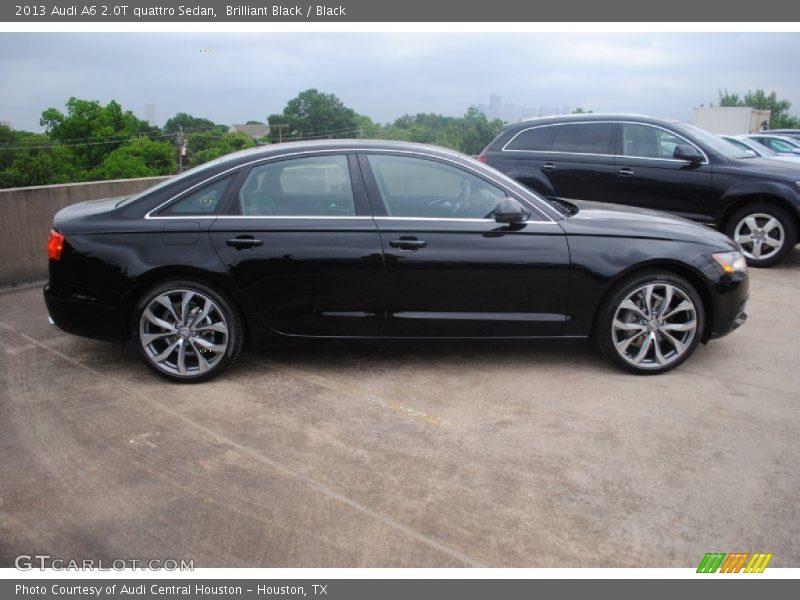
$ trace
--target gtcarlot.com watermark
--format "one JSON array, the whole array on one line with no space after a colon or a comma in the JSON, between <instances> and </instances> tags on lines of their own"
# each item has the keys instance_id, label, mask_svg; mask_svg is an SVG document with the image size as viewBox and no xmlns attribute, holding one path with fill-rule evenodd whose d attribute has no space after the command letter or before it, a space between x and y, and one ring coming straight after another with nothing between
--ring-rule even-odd
<instances>
[{"instance_id":1,"label":"gtcarlot.com watermark","mask_svg":"<svg viewBox=\"0 0 800 600\"><path fill-rule=\"evenodd\" d=\"M194 571L193 560L167 558L142 560L138 559L125 559L119 558L110 560L94 559L65 559L45 554L22 554L15 557L14 564L16 569L24 571L37 570L72 571L122 571L127 570L160 571Z\"/></svg>"}]
</instances>

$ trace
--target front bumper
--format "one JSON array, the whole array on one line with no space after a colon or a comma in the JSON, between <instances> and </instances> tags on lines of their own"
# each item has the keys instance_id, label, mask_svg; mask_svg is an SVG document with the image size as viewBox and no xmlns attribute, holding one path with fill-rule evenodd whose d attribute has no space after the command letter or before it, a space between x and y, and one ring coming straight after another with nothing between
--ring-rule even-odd
<instances>
[{"instance_id":1,"label":"front bumper","mask_svg":"<svg viewBox=\"0 0 800 600\"><path fill-rule=\"evenodd\" d=\"M711 323L709 339L716 339L729 334L741 326L747 319L746 305L749 294L749 280L747 276L735 279L727 277L714 285L712 289L713 299L713 313L711 317Z\"/></svg>"}]
</instances>

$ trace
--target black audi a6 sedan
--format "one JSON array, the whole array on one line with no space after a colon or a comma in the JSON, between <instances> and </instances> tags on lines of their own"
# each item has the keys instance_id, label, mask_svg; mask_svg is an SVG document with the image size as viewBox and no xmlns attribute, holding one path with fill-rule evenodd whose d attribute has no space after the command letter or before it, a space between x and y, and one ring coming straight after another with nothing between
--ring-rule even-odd
<instances>
[{"instance_id":1,"label":"black audi a6 sedan","mask_svg":"<svg viewBox=\"0 0 800 600\"><path fill-rule=\"evenodd\" d=\"M757 157L719 137L692 125L637 115L589 114L530 119L509 125L482 151L480 159L541 194L569 200L586 200L615 203L664 211L715 227L737 241L751 266L768 267L780 263L796 245L800 228L800 166Z\"/></svg>"},{"instance_id":2,"label":"black audi a6 sedan","mask_svg":"<svg viewBox=\"0 0 800 600\"><path fill-rule=\"evenodd\" d=\"M549 201L474 159L440 148L404 143L340 140L276 145L233 154L186 172L131 198L84 202L61 210L55 217L49 243L50 275L44 293L51 319L64 331L94 338L120 340L132 339L148 367L169 379L185 382L205 381L228 368L246 343L303 338L411 338L422 343L429 338L593 338L601 351L620 366L636 373L659 373L679 365L700 343L728 333L744 322L748 283L745 260L735 242L702 226L664 214L609 205Z\"/></svg>"}]
</instances>

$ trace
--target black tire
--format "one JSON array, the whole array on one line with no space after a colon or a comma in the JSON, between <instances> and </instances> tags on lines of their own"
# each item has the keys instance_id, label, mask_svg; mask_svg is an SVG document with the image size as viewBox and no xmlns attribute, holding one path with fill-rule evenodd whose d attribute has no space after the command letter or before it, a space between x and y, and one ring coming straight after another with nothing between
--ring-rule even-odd
<instances>
[{"instance_id":1,"label":"black tire","mask_svg":"<svg viewBox=\"0 0 800 600\"><path fill-rule=\"evenodd\" d=\"M737 230L748 217L757 218L757 222L762 224L766 222L765 215L776 220L782 228L782 243L780 247L774 250L772 246L767 247L770 253L762 258L754 256L754 246L751 242L740 243L748 264L753 267L770 267L782 261L794 247L797 241L797 229L793 220L785 210L775 204L759 202L747 205L738 210L729 217L724 228L724 233L739 243L737 239ZM770 236L778 232L778 228L774 228Z\"/></svg>"},{"instance_id":2,"label":"black tire","mask_svg":"<svg viewBox=\"0 0 800 600\"><path fill-rule=\"evenodd\" d=\"M132 313L131 331L133 340L146 365L159 375L173 381L183 383L197 383L209 380L219 375L232 365L242 350L245 336L242 318L231 300L224 294L203 282L187 278L177 278L162 281L145 291L138 300ZM188 292L187 312L191 314L183 321L191 326L176 328L176 335L158 332L171 330L152 325L152 321L143 318L145 310L154 302L150 314L160 311L156 316L171 324L179 321L169 318L170 314L178 318L181 308L173 301ZM174 353L159 363L152 354L168 349L173 342L178 342L178 347L186 346L181 361ZM171 314L165 305L156 302L166 294L175 311ZM202 320L190 321L203 315L206 299L210 299L212 308ZM159 339L147 345L143 341L143 336L150 335ZM142 328L154 328L153 332ZM198 327L196 332L191 327Z\"/></svg>"},{"instance_id":3,"label":"black tire","mask_svg":"<svg viewBox=\"0 0 800 600\"><path fill-rule=\"evenodd\" d=\"M695 287L684 278L668 271L650 270L633 274L618 283L604 301L598 312L593 331L594 342L603 356L626 371L638 374L649 375L666 372L678 366L691 356L703 336L705 325L705 308L701 298ZM652 294L653 304L658 311L667 296L667 286L672 287L671 300L664 309L664 315L670 314L669 308L681 306L684 299L691 302L694 311L684 310L676 312L671 321L667 319L663 320L664 329L671 329L665 334L659 327L659 319L647 319L639 318L635 312L621 306L632 294L641 293L644 301L644 288L651 284L656 285ZM624 325L638 328L642 333L615 328L615 318L622 315L630 321ZM637 348L642 349L646 341L653 348L645 351L641 364L634 364L629 353L638 355ZM694 320L694 329L689 340L687 331L674 332L671 328L680 326L689 327ZM665 364L661 364L659 358L669 359ZM684 339L673 342L671 336ZM618 349L617 343L624 345L625 349ZM647 341L651 333L653 338Z\"/></svg>"}]
</instances>

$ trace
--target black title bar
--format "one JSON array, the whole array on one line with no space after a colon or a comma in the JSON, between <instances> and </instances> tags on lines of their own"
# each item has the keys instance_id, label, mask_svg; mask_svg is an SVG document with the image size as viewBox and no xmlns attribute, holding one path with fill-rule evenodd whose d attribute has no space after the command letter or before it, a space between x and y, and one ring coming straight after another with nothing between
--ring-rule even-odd
<instances>
[{"instance_id":1,"label":"black title bar","mask_svg":"<svg viewBox=\"0 0 800 600\"><path fill-rule=\"evenodd\" d=\"M135 0L97 2L45 1L1 3L0 8L0 21L7 22L307 22L770 22L778 19L782 22L800 21L800 3L781 0L761 0L757 3L741 0L699 2L692 0L649 1L633 0L570 0L559 2L508 0L479 1L475 0L406 0L391 2L379 0L362 0L278 2L258 2L214 0L188 1L184 3Z\"/></svg>"}]
</instances>

